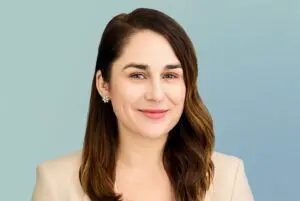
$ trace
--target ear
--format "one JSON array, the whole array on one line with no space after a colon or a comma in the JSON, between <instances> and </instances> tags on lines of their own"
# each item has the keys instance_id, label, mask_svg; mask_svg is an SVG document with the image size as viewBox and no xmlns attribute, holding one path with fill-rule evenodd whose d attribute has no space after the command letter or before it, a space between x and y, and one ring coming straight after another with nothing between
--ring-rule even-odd
<instances>
[{"instance_id":1,"label":"ear","mask_svg":"<svg viewBox=\"0 0 300 201\"><path fill-rule=\"evenodd\" d=\"M107 98L111 97L109 95L109 87L108 83L105 82L102 76L102 74L100 70L99 69L96 73L96 87L98 92L102 98L106 97Z\"/></svg>"}]
</instances>

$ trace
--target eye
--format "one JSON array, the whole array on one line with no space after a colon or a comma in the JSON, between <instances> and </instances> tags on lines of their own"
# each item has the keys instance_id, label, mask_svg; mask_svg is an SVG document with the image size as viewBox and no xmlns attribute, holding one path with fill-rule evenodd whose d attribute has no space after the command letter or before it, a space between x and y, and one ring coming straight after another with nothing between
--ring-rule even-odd
<instances>
[{"instance_id":1,"label":"eye","mask_svg":"<svg viewBox=\"0 0 300 201\"><path fill-rule=\"evenodd\" d=\"M178 76L174 74L170 73L166 74L163 76L163 77L167 79L176 79Z\"/></svg>"},{"instance_id":2,"label":"eye","mask_svg":"<svg viewBox=\"0 0 300 201\"><path fill-rule=\"evenodd\" d=\"M129 75L130 78L137 79L145 79L145 75L141 73L133 73Z\"/></svg>"}]
</instances>

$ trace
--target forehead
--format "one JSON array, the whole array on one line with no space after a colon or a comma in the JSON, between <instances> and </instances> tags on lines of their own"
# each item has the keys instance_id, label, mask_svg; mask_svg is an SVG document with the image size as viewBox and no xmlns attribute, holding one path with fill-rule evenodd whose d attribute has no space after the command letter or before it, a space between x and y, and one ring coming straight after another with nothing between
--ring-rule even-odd
<instances>
[{"instance_id":1,"label":"forehead","mask_svg":"<svg viewBox=\"0 0 300 201\"><path fill-rule=\"evenodd\" d=\"M180 63L168 41L162 36L152 31L144 30L136 33L132 36L130 38L124 47L121 55L115 62L116 66L123 66L129 63L139 63L148 65L151 68L162 68L166 65L173 64L180 64Z\"/></svg>"}]
</instances>

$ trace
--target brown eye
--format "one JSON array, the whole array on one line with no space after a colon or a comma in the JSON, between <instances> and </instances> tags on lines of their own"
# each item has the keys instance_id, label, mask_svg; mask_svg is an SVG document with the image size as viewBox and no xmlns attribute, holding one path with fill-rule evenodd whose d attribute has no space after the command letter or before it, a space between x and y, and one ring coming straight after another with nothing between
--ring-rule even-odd
<instances>
[{"instance_id":1,"label":"brown eye","mask_svg":"<svg viewBox=\"0 0 300 201\"><path fill-rule=\"evenodd\" d=\"M163 77L167 79L175 79L179 76L169 73L167 75L166 73Z\"/></svg>"},{"instance_id":2,"label":"brown eye","mask_svg":"<svg viewBox=\"0 0 300 201\"><path fill-rule=\"evenodd\" d=\"M144 74L140 73L133 73L129 75L130 78L137 79L145 79L145 78Z\"/></svg>"}]
</instances>

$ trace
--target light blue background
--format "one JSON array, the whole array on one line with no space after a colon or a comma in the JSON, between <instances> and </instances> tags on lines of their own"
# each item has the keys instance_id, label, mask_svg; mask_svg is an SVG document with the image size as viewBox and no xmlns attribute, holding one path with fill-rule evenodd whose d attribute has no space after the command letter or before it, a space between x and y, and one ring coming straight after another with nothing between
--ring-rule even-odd
<instances>
[{"instance_id":1,"label":"light blue background","mask_svg":"<svg viewBox=\"0 0 300 201\"><path fill-rule=\"evenodd\" d=\"M0 1L0 89L1 93L0 104L0 156L1 160L0 173L1 201L17 201L30 200L35 180L35 166L42 161L80 149L83 141L91 82L97 53L97 47L104 27L110 18L120 12L127 12L137 7L148 7L160 9L173 17L185 28L195 45L199 59L200 74L199 79L200 92L215 120L216 142L217 150L240 157L244 160L249 182L256 200L263 201L299 201L300 163L299 150L300 88L300 61L299 57L300 37L300 1L296 0L260 0L244 1L238 0L196 1L119 1L113 0L105 1L31 1Z\"/></svg>"}]
</instances>

